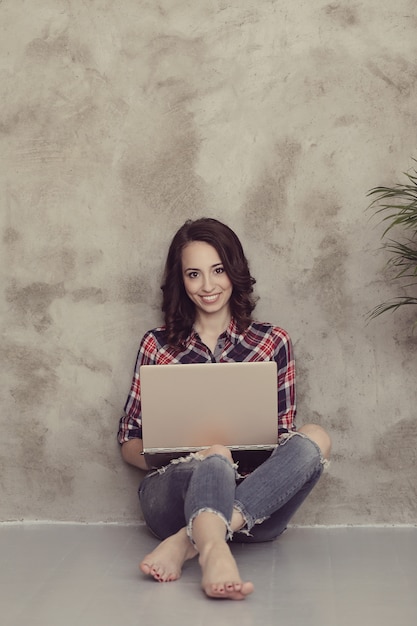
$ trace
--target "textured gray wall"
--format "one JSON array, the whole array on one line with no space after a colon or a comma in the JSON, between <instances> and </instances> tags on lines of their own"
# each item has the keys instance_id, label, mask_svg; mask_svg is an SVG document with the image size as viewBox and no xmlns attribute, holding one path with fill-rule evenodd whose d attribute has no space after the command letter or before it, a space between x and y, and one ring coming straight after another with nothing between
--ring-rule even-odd
<instances>
[{"instance_id":1,"label":"textured gray wall","mask_svg":"<svg viewBox=\"0 0 417 626\"><path fill-rule=\"evenodd\" d=\"M2 239L1 288L2 342L0 520L27 519L133 521L140 515L135 493L140 473L123 465L115 439L118 419L128 392L139 339L146 329L159 323L159 285L166 246L176 228L188 217L213 216L228 222L243 240L261 296L257 317L284 326L293 338L298 366L299 424L313 419L331 430L334 442L333 467L295 519L299 524L416 523L417 337L411 334L412 311L405 311L365 324L365 312L386 298L399 294L382 271L386 257L379 249L382 228L365 213L368 188L397 181L416 155L417 103L417 13L415 0L364 0L327 3L323 0L150 1L146 0L3 0L0 4L1 176L0 195Z\"/></svg>"}]
</instances>

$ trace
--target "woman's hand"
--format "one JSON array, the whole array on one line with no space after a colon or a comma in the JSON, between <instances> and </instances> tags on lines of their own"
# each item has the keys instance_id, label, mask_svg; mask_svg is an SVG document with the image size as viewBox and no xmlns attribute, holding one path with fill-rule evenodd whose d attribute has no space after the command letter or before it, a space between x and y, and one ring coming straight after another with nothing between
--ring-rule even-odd
<instances>
[{"instance_id":1,"label":"woman's hand","mask_svg":"<svg viewBox=\"0 0 417 626\"><path fill-rule=\"evenodd\" d=\"M147 471L150 469L143 454L143 443L142 439L136 438L128 441L122 444L122 456L125 461L130 464L142 470Z\"/></svg>"},{"instance_id":2,"label":"woman's hand","mask_svg":"<svg viewBox=\"0 0 417 626\"><path fill-rule=\"evenodd\" d=\"M204 458L205 458L211 455L218 455L223 456L233 463L233 458L231 452L227 447L220 444L216 444L206 448L198 451L198 454Z\"/></svg>"}]
</instances>

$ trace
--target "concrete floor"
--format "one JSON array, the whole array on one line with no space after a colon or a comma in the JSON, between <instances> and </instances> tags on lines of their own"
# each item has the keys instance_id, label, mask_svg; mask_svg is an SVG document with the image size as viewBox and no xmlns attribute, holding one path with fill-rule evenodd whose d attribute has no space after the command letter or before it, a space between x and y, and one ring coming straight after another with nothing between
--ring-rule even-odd
<instances>
[{"instance_id":1,"label":"concrete floor","mask_svg":"<svg viewBox=\"0 0 417 626\"><path fill-rule=\"evenodd\" d=\"M412 626L417 625L417 527L377 528L290 528L277 542L252 546L239 545L232 547L243 576L255 583L255 593L243 602L207 600L199 587L199 568L196 560L186 563L181 580L171 583L160 584L142 576L137 567L140 557L157 544L143 526L40 524L0 524L0 609L2 626L136 626L145 624L195 626L256 626L260 624L290 626Z\"/></svg>"}]
</instances>

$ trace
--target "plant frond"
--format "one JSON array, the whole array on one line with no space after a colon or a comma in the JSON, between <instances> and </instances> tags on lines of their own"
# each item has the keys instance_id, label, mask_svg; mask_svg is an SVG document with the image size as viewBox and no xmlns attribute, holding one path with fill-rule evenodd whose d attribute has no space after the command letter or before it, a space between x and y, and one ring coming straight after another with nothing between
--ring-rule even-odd
<instances>
[{"instance_id":1,"label":"plant frond","mask_svg":"<svg viewBox=\"0 0 417 626\"><path fill-rule=\"evenodd\" d=\"M377 306L369 312L368 311L367 318L370 320L374 319L384 313L389 311L393 312L397 310L401 307L407 305L417 305L417 297L399 297L392 300L381 304Z\"/></svg>"},{"instance_id":2,"label":"plant frond","mask_svg":"<svg viewBox=\"0 0 417 626\"><path fill-rule=\"evenodd\" d=\"M388 222L388 225L382 235L382 239L393 227L399 226L406 229L417 230L417 200L416 202L416 206L411 208L402 206L386 205L375 211L375 216L389 209L397 209L397 213L390 212L382 218L381 223Z\"/></svg>"},{"instance_id":3,"label":"plant frond","mask_svg":"<svg viewBox=\"0 0 417 626\"><path fill-rule=\"evenodd\" d=\"M410 241L411 245L404 242L398 242L394 240L389 240L383 247L392 254L397 255L403 259L417 264L417 242Z\"/></svg>"},{"instance_id":4,"label":"plant frond","mask_svg":"<svg viewBox=\"0 0 417 626\"><path fill-rule=\"evenodd\" d=\"M374 214L381 217L381 221L386 227L381 237L382 241L393 228L403 228L409 235L411 231L411 236L402 241L391 239L384 242L383 247L391 255L387 262L387 268L393 268L395 272L390 281L401 280L402 288L407 289L417 287L415 279L417 275L417 170L415 169L410 172L404 172L406 179L405 184L397 184L391 187L379 186L372 188L366 195L371 198L371 202L367 208L373 210ZM373 319L384 313L397 310L401 307L407 305L417 305L417 297L411 296L402 296L378 305L367 314L368 319ZM407 278L412 281L404 286L403 281ZM412 158L413 162L417 164L417 159ZM414 326L417 327L417 319Z\"/></svg>"}]
</instances>

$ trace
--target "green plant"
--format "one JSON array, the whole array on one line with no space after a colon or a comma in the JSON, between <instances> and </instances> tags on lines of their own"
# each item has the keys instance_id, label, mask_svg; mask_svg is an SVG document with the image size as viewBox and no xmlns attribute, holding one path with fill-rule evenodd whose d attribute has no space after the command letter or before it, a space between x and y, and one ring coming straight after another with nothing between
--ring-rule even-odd
<instances>
[{"instance_id":1,"label":"green plant","mask_svg":"<svg viewBox=\"0 0 417 626\"><path fill-rule=\"evenodd\" d=\"M391 254L386 264L392 272L390 281L399 281L402 287L407 290L411 290L414 295L406 295L394 298L375 307L369 314L369 318L372 319L388 311L394 311L405 305L417 305L417 171L413 169L412 173L404 173L407 179L406 184L397 184L392 187L379 186L370 190L367 195L374 198L368 208L373 209L376 215L383 214L382 222L387 225L382 236L384 242L383 247ZM400 240L394 239L386 239L387 234L394 229L401 228L404 232ZM412 281L404 284L405 278Z\"/></svg>"}]
</instances>

